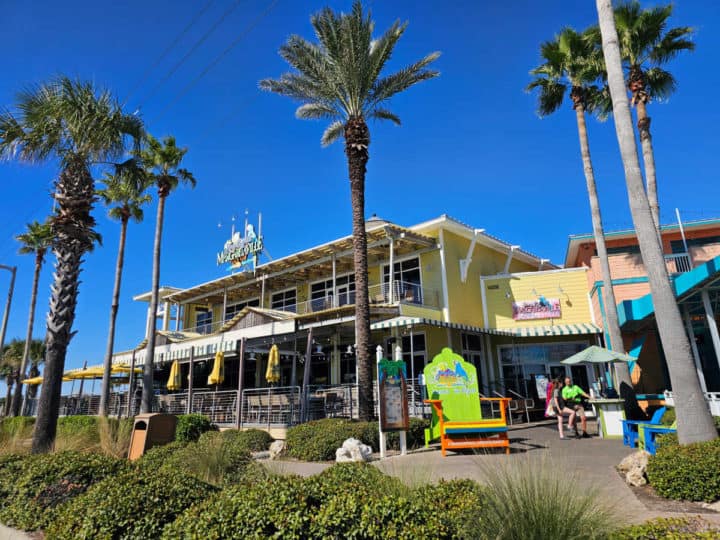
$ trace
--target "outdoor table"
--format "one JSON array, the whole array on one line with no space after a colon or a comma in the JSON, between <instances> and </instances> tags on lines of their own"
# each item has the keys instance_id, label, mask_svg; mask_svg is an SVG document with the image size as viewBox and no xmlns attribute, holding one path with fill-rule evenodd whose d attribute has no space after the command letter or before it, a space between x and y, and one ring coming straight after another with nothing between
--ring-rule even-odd
<instances>
[{"instance_id":1,"label":"outdoor table","mask_svg":"<svg viewBox=\"0 0 720 540\"><path fill-rule=\"evenodd\" d=\"M592 406L597 419L598 429L598 435L602 438L613 438L622 439L623 433L622 422L625 418L624 403L624 399L591 399L589 402Z\"/></svg>"}]
</instances>

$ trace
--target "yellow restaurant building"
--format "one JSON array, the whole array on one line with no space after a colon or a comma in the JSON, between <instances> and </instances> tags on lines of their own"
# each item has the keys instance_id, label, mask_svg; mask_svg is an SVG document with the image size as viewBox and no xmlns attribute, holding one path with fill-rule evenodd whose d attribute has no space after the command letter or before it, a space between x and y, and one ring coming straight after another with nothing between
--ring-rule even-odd
<instances>
[{"instance_id":1,"label":"yellow restaurant building","mask_svg":"<svg viewBox=\"0 0 720 540\"><path fill-rule=\"evenodd\" d=\"M587 267L561 269L542 258L448 216L444 215L406 228L374 216L367 221L372 346L381 345L388 356L400 345L409 378L414 379L442 347L450 346L478 368L482 393L537 398L535 375L556 376L570 374L585 389L594 381L594 374L584 366L568 368L559 362L590 344L599 342L600 333L589 298ZM182 371L182 394L187 392L190 371L195 392L207 387L207 377L217 351L224 352L225 380L215 388L231 396L266 388L265 372L269 349L275 344L279 347L281 380L275 387L297 389L304 381L315 387L334 388L352 387L356 380L354 325L355 282L353 272L352 238L348 236L187 288L162 287L161 306L155 317L148 313L148 329L154 318L157 335L155 382L159 392L163 394L171 362L178 360ZM218 264L234 256L249 259L262 250L263 238L248 226L242 238L236 232L218 256ZM114 362L144 364L144 340L134 350L115 354ZM225 406L230 417L236 408L234 399ZM149 303L149 292L134 298ZM253 404L245 397L248 411Z\"/></svg>"}]
</instances>

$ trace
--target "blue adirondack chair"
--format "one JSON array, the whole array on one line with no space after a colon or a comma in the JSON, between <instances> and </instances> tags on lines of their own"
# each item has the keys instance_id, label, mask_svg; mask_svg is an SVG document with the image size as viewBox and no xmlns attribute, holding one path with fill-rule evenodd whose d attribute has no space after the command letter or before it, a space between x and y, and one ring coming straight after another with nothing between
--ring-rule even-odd
<instances>
[{"instance_id":1,"label":"blue adirondack chair","mask_svg":"<svg viewBox=\"0 0 720 540\"><path fill-rule=\"evenodd\" d=\"M673 433L677 433L677 421L670 426L660 426L648 424L640 424L638 427L639 436L638 443L638 448L643 449L652 455L655 455L656 451L656 437L661 434Z\"/></svg>"},{"instance_id":2,"label":"blue adirondack chair","mask_svg":"<svg viewBox=\"0 0 720 540\"><path fill-rule=\"evenodd\" d=\"M633 420L622 420L623 434L623 444L634 448L637 444L639 435L638 431L638 427L640 424L661 426L661 419L666 410L666 407L661 407L655 411L650 421L639 420L641 421Z\"/></svg>"}]
</instances>

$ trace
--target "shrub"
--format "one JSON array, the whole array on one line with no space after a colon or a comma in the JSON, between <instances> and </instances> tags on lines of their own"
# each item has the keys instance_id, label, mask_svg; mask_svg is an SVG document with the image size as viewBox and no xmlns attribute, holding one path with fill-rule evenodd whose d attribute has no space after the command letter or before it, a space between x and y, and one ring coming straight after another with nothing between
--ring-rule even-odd
<instances>
[{"instance_id":1,"label":"shrub","mask_svg":"<svg viewBox=\"0 0 720 540\"><path fill-rule=\"evenodd\" d=\"M293 539L308 538L308 528L313 515L301 478L285 476L280 477L274 476L258 482L229 487L210 499L187 510L176 520L165 528L162 538L170 540L199 538L210 540L225 538L261 539L272 538Z\"/></svg>"},{"instance_id":2,"label":"shrub","mask_svg":"<svg viewBox=\"0 0 720 540\"><path fill-rule=\"evenodd\" d=\"M712 540L720 537L720 529L713 528L699 517L691 518L659 518L642 524L625 527L611 534L611 540L680 540L703 539Z\"/></svg>"},{"instance_id":3,"label":"shrub","mask_svg":"<svg viewBox=\"0 0 720 540\"><path fill-rule=\"evenodd\" d=\"M179 472L143 471L134 469L98 483L81 496L63 507L59 515L46 530L47 540L86 539L114 539L141 540L158 538L165 525L171 522L187 508L202 501L215 492L215 488L197 479Z\"/></svg>"},{"instance_id":4,"label":"shrub","mask_svg":"<svg viewBox=\"0 0 720 540\"><path fill-rule=\"evenodd\" d=\"M613 515L608 504L585 479L574 477L560 466L535 460L481 466L487 489L481 512L467 514L460 537L477 537L480 532L486 537L498 540L513 540L523 538L538 540L605 538L617 527L617 516Z\"/></svg>"},{"instance_id":5,"label":"shrub","mask_svg":"<svg viewBox=\"0 0 720 540\"><path fill-rule=\"evenodd\" d=\"M187 445L183 442L174 441L165 445L152 447L137 460L133 463L135 467L149 471L157 470L167 463L170 457L176 452Z\"/></svg>"},{"instance_id":6,"label":"shrub","mask_svg":"<svg viewBox=\"0 0 720 540\"><path fill-rule=\"evenodd\" d=\"M695 443L688 445L662 444L655 456L651 456L648 463L647 474L649 482L660 496L673 499L711 502L720 499L720 438L711 441Z\"/></svg>"},{"instance_id":7,"label":"shrub","mask_svg":"<svg viewBox=\"0 0 720 540\"><path fill-rule=\"evenodd\" d=\"M30 464L33 459L36 459L36 456L16 454L4 454L0 456L0 510L10 501L9 496L16 484L19 478L23 473L26 466Z\"/></svg>"},{"instance_id":8,"label":"shrub","mask_svg":"<svg viewBox=\"0 0 720 540\"><path fill-rule=\"evenodd\" d=\"M120 419L112 418L100 418L98 426L100 450L106 455L118 458L123 458L127 456L130 442L134 425L134 418L128 418Z\"/></svg>"},{"instance_id":9,"label":"shrub","mask_svg":"<svg viewBox=\"0 0 720 540\"><path fill-rule=\"evenodd\" d=\"M213 431L204 433L197 442L191 443L175 452L168 458L162 469L174 469L181 470L205 482L216 485L236 483L243 477L244 469L251 459L250 452L245 441L237 437L225 436L220 432Z\"/></svg>"},{"instance_id":10,"label":"shrub","mask_svg":"<svg viewBox=\"0 0 720 540\"><path fill-rule=\"evenodd\" d=\"M6 495L6 504L0 511L0 521L8 525L27 530L34 530L43 527L53 520L62 506L75 497L83 493L93 484L126 468L126 462L98 454L86 454L74 452L59 453L34 456L23 464L21 474L17 475L14 485Z\"/></svg>"},{"instance_id":11,"label":"shrub","mask_svg":"<svg viewBox=\"0 0 720 540\"><path fill-rule=\"evenodd\" d=\"M378 447L377 424L370 422L357 422L344 419L325 419L309 422L292 427L287 432L286 443L288 456L307 461L323 461L334 460L336 451L347 438L355 438L371 446L375 451Z\"/></svg>"},{"instance_id":12,"label":"shrub","mask_svg":"<svg viewBox=\"0 0 720 540\"><path fill-rule=\"evenodd\" d=\"M676 420L676 413L674 407L667 407L661 419L661 424L668 426L672 425Z\"/></svg>"},{"instance_id":13,"label":"shrub","mask_svg":"<svg viewBox=\"0 0 720 540\"><path fill-rule=\"evenodd\" d=\"M175 440L186 443L197 441L201 434L216 429L207 417L201 414L188 414L186 415L178 415Z\"/></svg>"},{"instance_id":14,"label":"shrub","mask_svg":"<svg viewBox=\"0 0 720 540\"><path fill-rule=\"evenodd\" d=\"M274 439L265 431L256 429L252 429L241 431L233 429L229 429L221 432L223 437L226 438L235 440L237 444L243 445L251 452L256 452L267 451Z\"/></svg>"},{"instance_id":15,"label":"shrub","mask_svg":"<svg viewBox=\"0 0 720 540\"><path fill-rule=\"evenodd\" d=\"M414 496L429 506L430 510L442 517L442 524L447 535L453 537L462 537L468 520L477 520L477 516L481 515L483 502L487 494L487 490L475 481L464 479L457 479L448 481L442 480L435 484L429 484L414 491ZM477 532L472 536L477 536Z\"/></svg>"},{"instance_id":16,"label":"shrub","mask_svg":"<svg viewBox=\"0 0 720 540\"><path fill-rule=\"evenodd\" d=\"M405 494L409 491L399 480L382 472L376 467L363 463L338 463L317 475L310 477L306 480L306 489L310 497L319 504L338 493L349 493L354 492L369 496L376 493Z\"/></svg>"},{"instance_id":17,"label":"shrub","mask_svg":"<svg viewBox=\"0 0 720 540\"><path fill-rule=\"evenodd\" d=\"M0 420L0 440L5 440L17 437L24 438L30 437L35 421L34 417L19 416L15 417L10 417Z\"/></svg>"},{"instance_id":18,"label":"shrub","mask_svg":"<svg viewBox=\"0 0 720 540\"><path fill-rule=\"evenodd\" d=\"M421 418L413 418L415 417L409 419L409 428L406 437L407 445L408 449L415 449L423 447L425 444L425 428L429 427L429 420ZM387 440L388 448L398 450L400 449L399 438L399 432L389 432L386 438ZM375 437L378 437L377 433L378 429L377 423L371 422L376 433Z\"/></svg>"}]
</instances>

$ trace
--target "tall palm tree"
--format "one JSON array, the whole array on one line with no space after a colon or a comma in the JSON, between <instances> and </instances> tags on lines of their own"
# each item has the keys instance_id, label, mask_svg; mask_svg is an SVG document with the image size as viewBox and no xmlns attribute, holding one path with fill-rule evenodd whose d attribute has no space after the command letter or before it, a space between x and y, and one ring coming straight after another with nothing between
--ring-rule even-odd
<instances>
[{"instance_id":1,"label":"tall palm tree","mask_svg":"<svg viewBox=\"0 0 720 540\"><path fill-rule=\"evenodd\" d=\"M27 232L20 234L16 238L21 244L19 254L34 254L35 258L34 274L32 286L25 344L19 374L21 380L27 377L28 362L30 357L35 316L38 285L41 271L47 251L51 246L53 238L50 224L35 221L27 225ZM12 402L11 413L14 417L19 415L22 403L22 386L17 384Z\"/></svg>"},{"instance_id":2,"label":"tall palm tree","mask_svg":"<svg viewBox=\"0 0 720 540\"><path fill-rule=\"evenodd\" d=\"M2 412L3 416L9 416L11 412L11 406L13 386L20 387L20 366L23 354L24 342L18 338L3 346L0 352L0 380L4 380L6 384L6 395Z\"/></svg>"},{"instance_id":3,"label":"tall palm tree","mask_svg":"<svg viewBox=\"0 0 720 540\"><path fill-rule=\"evenodd\" d=\"M603 278L602 294L605 308L605 328L609 337L609 348L624 353L624 348L619 324L610 268L605 241L602 219L586 125L586 112L593 112L603 92L594 84L599 75L599 69L602 64L599 60L597 48L582 34L570 28L565 28L554 40L543 43L541 47L542 64L530 72L535 78L526 88L527 91L538 90L538 116L544 117L556 112L561 106L567 94L569 98L576 115L582 162L590 204L593 231ZM626 364L622 363L617 372L619 383L632 384Z\"/></svg>"},{"instance_id":4,"label":"tall palm tree","mask_svg":"<svg viewBox=\"0 0 720 540\"><path fill-rule=\"evenodd\" d=\"M108 208L109 217L120 222L120 234L111 307L107 346L104 361L104 365L99 412L101 416L107 416L109 403L111 366L114 343L116 321L119 305L119 300L124 260L124 255L128 222L132 219L136 222L141 222L144 216L143 206L151 201L151 196L145 193L149 185L149 177L143 169L134 160L130 161L117 168L114 174L106 173L103 180L104 188L97 191L98 196Z\"/></svg>"},{"instance_id":5,"label":"tall palm tree","mask_svg":"<svg viewBox=\"0 0 720 540\"><path fill-rule=\"evenodd\" d=\"M159 298L160 257L165 204L168 195L182 183L195 187L197 181L189 170L179 167L188 149L178 147L175 138L171 136L165 137L161 142L151 136L147 136L147 144L141 154L141 160L150 177L157 187L158 193L158 202L154 243L152 280L149 325L147 333L148 339L143 374L143 385L141 411L145 413L150 412L152 407L154 356L156 336L155 327Z\"/></svg>"},{"instance_id":6,"label":"tall palm tree","mask_svg":"<svg viewBox=\"0 0 720 540\"><path fill-rule=\"evenodd\" d=\"M654 100L665 100L676 90L676 81L673 75L663 67L680 52L694 50L695 44L691 40L694 30L690 27L678 27L667 29L668 21L673 11L673 4L643 9L638 0L632 0L620 4L614 11L621 55L626 76L626 85L631 94L631 102L637 109L637 126L640 138L645 172L647 192L653 218L659 236L660 232L660 219L654 153L650 131L651 119L647 113L647 104ZM595 29L596 40L599 45L599 35Z\"/></svg>"},{"instance_id":7,"label":"tall palm tree","mask_svg":"<svg viewBox=\"0 0 720 540\"><path fill-rule=\"evenodd\" d=\"M664 262L662 250L656 231L647 195L644 188L623 74L619 46L611 0L596 0L610 95L612 99L614 122L624 168L631 212L643 260L646 266L658 330L665 355L675 398L678 421L678 439L681 444L710 440L717 438L717 431L703 394L691 354L690 345Z\"/></svg>"},{"instance_id":8,"label":"tall palm tree","mask_svg":"<svg viewBox=\"0 0 720 540\"><path fill-rule=\"evenodd\" d=\"M364 205L366 165L369 158L370 133L367 119L388 120L400 125L400 118L383 106L390 98L419 82L439 76L438 72L427 68L441 53L435 52L392 74L380 75L408 24L397 21L377 39L373 39L374 25L369 12L365 15L360 1L355 1L350 14L337 14L327 7L310 18L319 44L311 43L297 35L291 35L278 52L294 70L276 79L265 79L260 82L260 88L295 99L301 103L295 114L299 119L325 119L331 121L322 136L321 143L324 147L344 137L350 183L356 294L355 313L355 333L359 380L359 413L361 418L368 419L372 416L372 367L370 345L370 314L368 292L367 241L365 231Z\"/></svg>"},{"instance_id":9,"label":"tall palm tree","mask_svg":"<svg viewBox=\"0 0 720 540\"><path fill-rule=\"evenodd\" d=\"M55 186L56 213L50 219L53 237L53 251L57 259L47 322L45 370L31 450L36 453L49 452L55 438L66 352L71 338L79 288L82 259L99 237L94 230L95 222L91 212L96 197L91 167L95 164L119 157L126 151L129 136L138 140L144 131L139 117L125 114L110 91L97 91L93 84L61 76L49 82L20 92L14 111L6 110L0 112L0 157L29 162L58 160L60 170Z\"/></svg>"}]
</instances>

